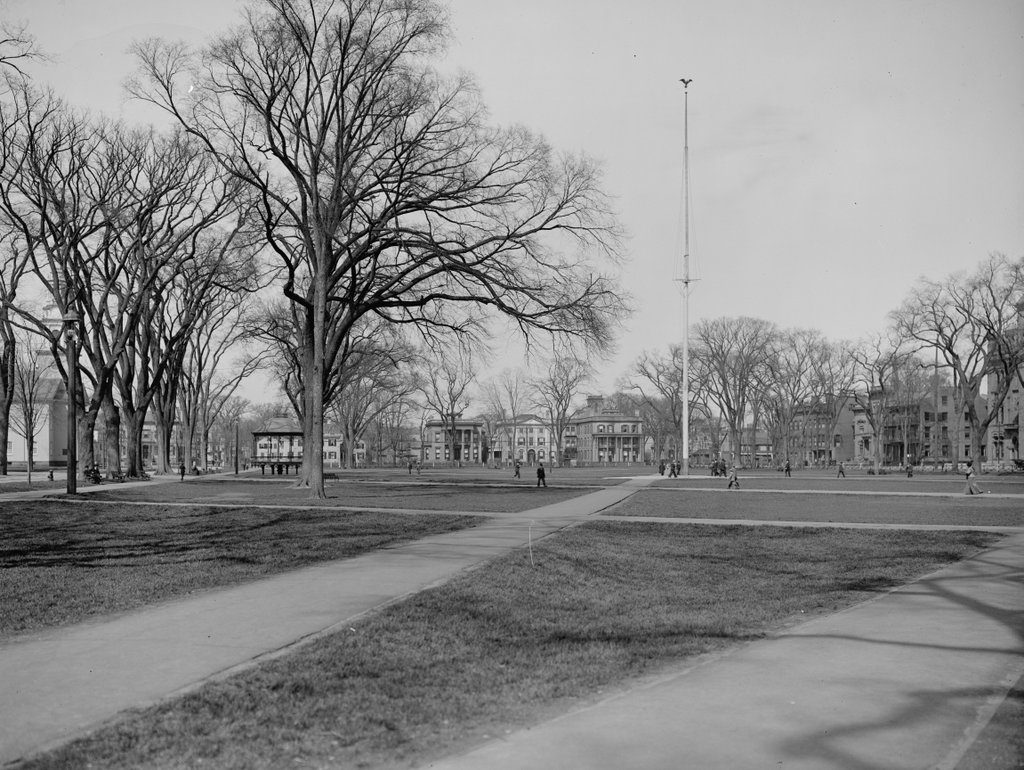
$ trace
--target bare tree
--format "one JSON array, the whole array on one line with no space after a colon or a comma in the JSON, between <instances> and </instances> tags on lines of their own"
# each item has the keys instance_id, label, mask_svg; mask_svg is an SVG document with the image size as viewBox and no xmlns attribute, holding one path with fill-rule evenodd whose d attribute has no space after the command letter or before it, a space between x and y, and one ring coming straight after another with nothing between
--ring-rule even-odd
<instances>
[{"instance_id":1,"label":"bare tree","mask_svg":"<svg viewBox=\"0 0 1024 770\"><path fill-rule=\"evenodd\" d=\"M27 265L24 248L20 248L13 234L8 232L6 237L0 237L0 247L3 251L0 260L0 476L8 473L8 439L10 427L11 409L17 391L18 381L17 375L18 337L12 317L17 299L18 288Z\"/></svg>"},{"instance_id":2,"label":"bare tree","mask_svg":"<svg viewBox=\"0 0 1024 770\"><path fill-rule=\"evenodd\" d=\"M564 444L565 434L571 419L578 410L573 405L583 387L592 378L592 368L570 346L556 347L551 358L540 365L547 374L531 379L530 384L536 398L535 405L545 420L554 444L552 449L556 464L561 464L565 453Z\"/></svg>"},{"instance_id":3,"label":"bare tree","mask_svg":"<svg viewBox=\"0 0 1024 770\"><path fill-rule=\"evenodd\" d=\"M740 462L740 451L743 425L750 407L758 368L764 365L765 351L775 332L775 326L768 321L747 317L702 320L694 327L696 343L692 352L706 378L705 383L709 401L724 418L728 427L734 462Z\"/></svg>"},{"instance_id":4,"label":"bare tree","mask_svg":"<svg viewBox=\"0 0 1024 770\"><path fill-rule=\"evenodd\" d=\"M854 398L856 404L863 412L872 431L870 451L875 472L879 472L883 459L884 433L887 421L898 403L894 391L897 371L904 366L908 356L900 341L887 334L876 334L864 340L851 351L851 356L856 364Z\"/></svg>"},{"instance_id":5,"label":"bare tree","mask_svg":"<svg viewBox=\"0 0 1024 770\"><path fill-rule=\"evenodd\" d=\"M799 446L801 460L806 459L808 432L814 421L814 414L809 408L815 393L816 376L820 363L827 349L827 343L819 331L807 329L778 330L772 337L763 361L763 374L755 374L755 381L761 382L765 401L775 413L775 423L781 430L782 445L778 448L788 462L792 450ZM799 427L799 436L794 434Z\"/></svg>"},{"instance_id":6,"label":"bare tree","mask_svg":"<svg viewBox=\"0 0 1024 770\"><path fill-rule=\"evenodd\" d=\"M24 25L4 21L0 23L0 69L25 78L26 74L22 67L27 62L46 58L40 49L34 36L29 33Z\"/></svg>"},{"instance_id":7,"label":"bare tree","mask_svg":"<svg viewBox=\"0 0 1024 770\"><path fill-rule=\"evenodd\" d=\"M814 377L815 411L823 417L827 428L826 435L830 437L830 458L835 461L835 437L838 424L844 410L852 400L852 390L855 378L856 364L851 354L851 345L844 341L827 345L816 363Z\"/></svg>"},{"instance_id":8,"label":"bare tree","mask_svg":"<svg viewBox=\"0 0 1024 770\"><path fill-rule=\"evenodd\" d=\"M55 378L56 371L49 351L40 346L45 342L37 336L23 332L18 335L14 383L14 404L16 408L11 412L11 423L17 433L23 437L26 443L27 467L27 480L31 484L33 471L36 439L45 425L40 398L45 380Z\"/></svg>"},{"instance_id":9,"label":"bare tree","mask_svg":"<svg viewBox=\"0 0 1024 770\"><path fill-rule=\"evenodd\" d=\"M331 398L329 413L341 428L344 441L344 466L351 469L354 459L354 449L366 429L397 402L401 403L410 397L416 389L408 369L414 358L413 351L393 326L378 322L367 325L363 324L358 337L350 337L343 366L329 393Z\"/></svg>"},{"instance_id":10,"label":"bare tree","mask_svg":"<svg viewBox=\"0 0 1024 770\"><path fill-rule=\"evenodd\" d=\"M494 430L504 433L510 453L501 459L506 465L514 459L514 454L516 450L519 426L519 420L523 415L528 396L526 379L521 369L506 369L482 385L482 397L495 420Z\"/></svg>"},{"instance_id":11,"label":"bare tree","mask_svg":"<svg viewBox=\"0 0 1024 770\"><path fill-rule=\"evenodd\" d=\"M682 372L682 347L677 345L670 345L667 356L645 351L633 365L632 369L622 383L622 387L635 394L635 400L645 418L645 425L650 435L656 437L655 454L661 455L663 426L668 427L669 434L675 437L677 447L682 447L683 425L683 413L682 406L685 390L690 399L689 415L693 418L697 409L697 388L684 387Z\"/></svg>"},{"instance_id":12,"label":"bare tree","mask_svg":"<svg viewBox=\"0 0 1024 770\"><path fill-rule=\"evenodd\" d=\"M476 365L472 353L463 346L456 347L445 351L433 350L423 363L424 370L419 388L427 408L437 414L446 426L445 434L448 444L448 456L453 465L459 465L464 458L456 457L456 423L470 405L469 392L476 379Z\"/></svg>"},{"instance_id":13,"label":"bare tree","mask_svg":"<svg viewBox=\"0 0 1024 770\"><path fill-rule=\"evenodd\" d=\"M447 31L440 8L428 0L263 0L237 31L212 43L198 59L178 45L153 40L136 47L142 71L131 92L163 108L214 152L228 174L252 187L261 200L267 244L281 262L304 382L302 420L309 461L302 473L314 496L323 497L323 416L325 383L348 333L367 313L428 329L460 331L449 310L451 303L471 303L509 316L522 328L577 336L603 345L622 301L611 282L595 269L595 255L614 256L618 247L617 229L593 162L554 154L544 142L520 128L498 130L488 127L475 89L466 76L446 81L423 64L442 47Z\"/></svg>"},{"instance_id":14,"label":"bare tree","mask_svg":"<svg viewBox=\"0 0 1024 770\"><path fill-rule=\"evenodd\" d=\"M917 343L919 349L937 349L940 356L952 371L956 395L956 418L958 422L965 413L972 429L970 453L976 468L981 466L985 437L1024 361L1024 349L1020 330L1024 317L1024 259L1013 261L1000 254L992 254L971 274L958 273L941 280L922 279L893 316L898 333ZM988 408L983 415L978 409L982 386L988 382Z\"/></svg>"}]
</instances>

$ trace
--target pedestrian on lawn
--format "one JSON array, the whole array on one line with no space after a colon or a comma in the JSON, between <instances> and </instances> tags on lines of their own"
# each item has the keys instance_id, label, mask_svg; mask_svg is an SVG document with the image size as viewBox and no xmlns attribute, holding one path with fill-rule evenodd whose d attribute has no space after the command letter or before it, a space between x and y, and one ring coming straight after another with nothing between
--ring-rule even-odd
<instances>
[{"instance_id":1,"label":"pedestrian on lawn","mask_svg":"<svg viewBox=\"0 0 1024 770\"><path fill-rule=\"evenodd\" d=\"M180 480L184 480L185 475L186 471L185 465L182 461L179 466L179 470Z\"/></svg>"},{"instance_id":2,"label":"pedestrian on lawn","mask_svg":"<svg viewBox=\"0 0 1024 770\"><path fill-rule=\"evenodd\" d=\"M727 489L731 489L734 488L739 489L740 487L737 468L734 464L729 470L729 479Z\"/></svg>"},{"instance_id":3,"label":"pedestrian on lawn","mask_svg":"<svg viewBox=\"0 0 1024 770\"><path fill-rule=\"evenodd\" d=\"M844 463L841 461L839 461L838 466L837 478L845 478L846 474L845 473Z\"/></svg>"},{"instance_id":4,"label":"pedestrian on lawn","mask_svg":"<svg viewBox=\"0 0 1024 770\"><path fill-rule=\"evenodd\" d=\"M514 478L521 478L521 464L519 460L516 460L514 464Z\"/></svg>"},{"instance_id":5,"label":"pedestrian on lawn","mask_svg":"<svg viewBox=\"0 0 1024 770\"><path fill-rule=\"evenodd\" d=\"M965 474L966 480L965 495L982 494L982 492L976 483L975 478L976 473L972 462L968 462Z\"/></svg>"},{"instance_id":6,"label":"pedestrian on lawn","mask_svg":"<svg viewBox=\"0 0 1024 770\"><path fill-rule=\"evenodd\" d=\"M784 466L784 472L786 477L791 477L791 465L789 461L787 460Z\"/></svg>"},{"instance_id":7,"label":"pedestrian on lawn","mask_svg":"<svg viewBox=\"0 0 1024 770\"><path fill-rule=\"evenodd\" d=\"M536 473L537 473L537 486L538 488L542 486L546 487L546 474L545 469L542 462L538 466Z\"/></svg>"}]
</instances>

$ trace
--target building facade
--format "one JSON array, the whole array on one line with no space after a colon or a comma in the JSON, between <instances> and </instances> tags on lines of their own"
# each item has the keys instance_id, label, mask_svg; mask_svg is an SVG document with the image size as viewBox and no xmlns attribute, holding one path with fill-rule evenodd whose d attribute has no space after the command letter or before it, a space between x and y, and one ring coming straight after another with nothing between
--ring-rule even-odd
<instances>
[{"instance_id":1,"label":"building facade","mask_svg":"<svg viewBox=\"0 0 1024 770\"><path fill-rule=\"evenodd\" d=\"M420 461L430 465L444 464L477 464L486 463L488 457L487 438L482 421L458 418L454 422L454 436L449 436L452 432L451 421L432 420L425 422Z\"/></svg>"},{"instance_id":2,"label":"building facade","mask_svg":"<svg viewBox=\"0 0 1024 770\"><path fill-rule=\"evenodd\" d=\"M585 465L606 464L630 464L643 462L646 442L642 418L637 415L605 407L603 396L589 396L585 407L573 417L566 432L565 441L565 456L572 462Z\"/></svg>"},{"instance_id":3,"label":"building facade","mask_svg":"<svg viewBox=\"0 0 1024 770\"><path fill-rule=\"evenodd\" d=\"M523 414L512 420L498 421L489 442L492 460L496 465L509 466L518 461L522 464L531 466L540 463L555 463L559 462L557 442L553 440L552 432L540 417L532 414Z\"/></svg>"}]
</instances>

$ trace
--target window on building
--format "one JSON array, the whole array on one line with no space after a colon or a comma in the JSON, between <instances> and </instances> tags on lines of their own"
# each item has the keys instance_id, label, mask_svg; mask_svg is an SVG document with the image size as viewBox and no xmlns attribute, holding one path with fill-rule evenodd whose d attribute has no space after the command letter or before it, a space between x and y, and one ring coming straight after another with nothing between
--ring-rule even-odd
<instances>
[{"instance_id":1,"label":"window on building","mask_svg":"<svg viewBox=\"0 0 1024 770\"><path fill-rule=\"evenodd\" d=\"M599 424L597 427L597 431L600 433L604 433L605 426L603 424Z\"/></svg>"},{"instance_id":2,"label":"window on building","mask_svg":"<svg viewBox=\"0 0 1024 770\"><path fill-rule=\"evenodd\" d=\"M434 442L436 443L440 443L441 439L441 434L439 431L435 431L434 436Z\"/></svg>"},{"instance_id":3,"label":"window on building","mask_svg":"<svg viewBox=\"0 0 1024 770\"><path fill-rule=\"evenodd\" d=\"M635 423L632 427L632 432L634 433L638 433L638 427L640 427L636 424Z\"/></svg>"},{"instance_id":4,"label":"window on building","mask_svg":"<svg viewBox=\"0 0 1024 770\"><path fill-rule=\"evenodd\" d=\"M624 433L628 433L629 431L629 426L625 424L624 423L621 427L621 432Z\"/></svg>"},{"instance_id":5,"label":"window on building","mask_svg":"<svg viewBox=\"0 0 1024 770\"><path fill-rule=\"evenodd\" d=\"M941 405L945 407L948 403L948 396L944 395L942 396L941 397Z\"/></svg>"},{"instance_id":6,"label":"window on building","mask_svg":"<svg viewBox=\"0 0 1024 770\"><path fill-rule=\"evenodd\" d=\"M336 441L338 440L333 438L328 440L328 446L331 447L336 447L338 442Z\"/></svg>"}]
</instances>

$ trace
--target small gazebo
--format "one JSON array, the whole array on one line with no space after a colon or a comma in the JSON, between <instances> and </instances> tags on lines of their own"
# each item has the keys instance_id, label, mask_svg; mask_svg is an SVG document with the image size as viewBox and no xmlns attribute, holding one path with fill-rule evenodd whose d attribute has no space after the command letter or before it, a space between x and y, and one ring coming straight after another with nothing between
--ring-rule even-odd
<instances>
[{"instance_id":1,"label":"small gazebo","mask_svg":"<svg viewBox=\"0 0 1024 770\"><path fill-rule=\"evenodd\" d=\"M303 459L303 432L297 421L289 418L276 417L268 419L260 429L253 431L253 465L261 468L261 474L265 475L268 466L272 475L287 475L290 468L295 468L297 475Z\"/></svg>"}]
</instances>

